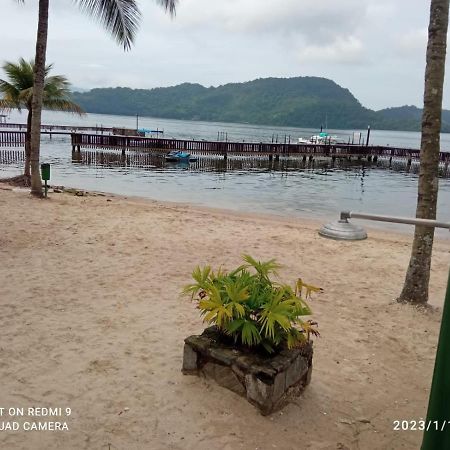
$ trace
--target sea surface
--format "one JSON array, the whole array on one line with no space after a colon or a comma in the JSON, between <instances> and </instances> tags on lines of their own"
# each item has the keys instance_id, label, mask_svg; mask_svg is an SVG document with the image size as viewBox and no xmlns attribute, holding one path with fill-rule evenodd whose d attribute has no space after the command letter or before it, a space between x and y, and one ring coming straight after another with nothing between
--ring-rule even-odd
<instances>
[{"instance_id":1,"label":"sea surface","mask_svg":"<svg viewBox=\"0 0 450 450\"><path fill-rule=\"evenodd\" d=\"M330 165L330 161L317 161L312 165L293 158L270 162L265 159L230 158L226 160L200 157L196 163L180 164L167 163L161 157L130 152L123 158L118 151L72 153L69 136L44 136L42 140L41 162L51 162L51 184L125 195L141 196L163 201L187 202L198 205L290 217L304 217L326 221L337 219L341 210L411 217L415 215L418 177L416 164L408 172L404 163L396 162L389 168L386 161L375 164L361 163ZM317 134L319 130L262 126L226 123L187 121L138 117L91 114L82 117L65 113L43 111L43 123L65 125L136 127L157 130L164 130L163 136L169 138L214 140L218 138L245 142L295 141L299 138ZM374 144L414 148L420 148L420 132L411 132L371 130L370 142ZM450 178L441 177L438 204L438 219L450 222ZM6 164L5 158L0 158L0 178L20 174L23 161L14 159ZM397 225L358 221L360 225L393 229L410 233L413 227L405 225ZM367 130L326 130L345 140L354 138L353 132L362 132L361 139L365 142ZM13 111L7 121L25 123L26 116ZM450 151L450 134L441 134L441 149ZM438 234L447 237L449 233L444 230ZM1 156L6 149L0 149Z\"/></svg>"}]
</instances>

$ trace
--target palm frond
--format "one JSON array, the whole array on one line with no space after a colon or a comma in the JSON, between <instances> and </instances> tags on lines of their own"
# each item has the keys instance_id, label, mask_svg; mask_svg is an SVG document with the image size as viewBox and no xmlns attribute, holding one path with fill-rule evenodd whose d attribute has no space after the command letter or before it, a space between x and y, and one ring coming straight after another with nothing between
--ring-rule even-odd
<instances>
[{"instance_id":1,"label":"palm frond","mask_svg":"<svg viewBox=\"0 0 450 450\"><path fill-rule=\"evenodd\" d=\"M81 10L99 20L104 27L113 37L119 44L123 45L124 50L129 50L135 39L135 37L140 21L141 15L136 0L73 0L80 6Z\"/></svg>"},{"instance_id":2,"label":"palm frond","mask_svg":"<svg viewBox=\"0 0 450 450\"><path fill-rule=\"evenodd\" d=\"M0 108L5 109L17 108L18 109L24 108L31 109L34 81L33 77L34 67L34 62L21 58L17 63L5 62L2 67L8 77L8 81L4 80L0 80L0 92L3 96L2 106ZM71 98L71 94L69 89L70 85L66 77L60 75L48 76L53 66L50 64L45 67L45 75L43 101L44 108L56 110L73 112L81 115L85 113L80 106L73 102Z\"/></svg>"},{"instance_id":3,"label":"palm frond","mask_svg":"<svg viewBox=\"0 0 450 450\"><path fill-rule=\"evenodd\" d=\"M21 111L21 109L20 104L17 104L9 101L4 98L1 98L0 101L0 111L4 111L8 112L15 108Z\"/></svg>"},{"instance_id":4,"label":"palm frond","mask_svg":"<svg viewBox=\"0 0 450 450\"><path fill-rule=\"evenodd\" d=\"M33 85L33 62L28 62L21 58L18 63L6 62L2 65L3 72L5 72L10 83L15 86L18 90L22 90L27 88Z\"/></svg>"},{"instance_id":5,"label":"palm frond","mask_svg":"<svg viewBox=\"0 0 450 450\"><path fill-rule=\"evenodd\" d=\"M4 109L11 108L16 108L20 109L22 105L20 97L20 91L12 84L4 80L0 80L0 92L3 96L2 100L3 100L4 105L11 105L9 106L4 106Z\"/></svg>"},{"instance_id":6,"label":"palm frond","mask_svg":"<svg viewBox=\"0 0 450 450\"><path fill-rule=\"evenodd\" d=\"M275 258L265 262L258 261L249 255L243 255L242 258L249 265L246 267L253 267L258 273L261 277L266 278L271 274L277 275L277 270L281 268L282 266L276 262Z\"/></svg>"},{"instance_id":7,"label":"palm frond","mask_svg":"<svg viewBox=\"0 0 450 450\"><path fill-rule=\"evenodd\" d=\"M68 99L46 99L43 103L44 108L47 109L58 111L72 112L80 115L84 115L85 111L78 105Z\"/></svg>"},{"instance_id":8,"label":"palm frond","mask_svg":"<svg viewBox=\"0 0 450 450\"><path fill-rule=\"evenodd\" d=\"M157 4L158 3L167 11L172 15L175 15L176 11L176 6L178 2L178 0L157 0Z\"/></svg>"}]
</instances>

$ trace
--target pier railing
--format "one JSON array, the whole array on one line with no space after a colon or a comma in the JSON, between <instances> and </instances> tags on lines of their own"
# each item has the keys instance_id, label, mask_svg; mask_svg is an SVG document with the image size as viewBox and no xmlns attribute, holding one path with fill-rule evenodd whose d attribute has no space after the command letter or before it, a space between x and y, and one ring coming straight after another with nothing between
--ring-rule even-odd
<instances>
[{"instance_id":1,"label":"pier railing","mask_svg":"<svg viewBox=\"0 0 450 450\"><path fill-rule=\"evenodd\" d=\"M51 125L41 124L41 131L65 131L69 132L80 131L88 131L100 133L104 132L106 133L110 133L113 131L113 127L93 126L62 125ZM0 129L18 129L19 131L24 130L25 132L27 128L27 124L2 122L0 125Z\"/></svg>"},{"instance_id":2,"label":"pier railing","mask_svg":"<svg viewBox=\"0 0 450 450\"><path fill-rule=\"evenodd\" d=\"M198 155L221 156L225 157L229 155L240 156L251 156L266 155L270 157L289 156L301 156L305 158L325 157L338 158L370 158L375 159L379 157L401 159L405 159L409 162L420 159L420 150L414 149L384 146L378 146L351 144L307 144L236 142L193 140L187 140L116 135L109 135L78 133L70 133L72 149L77 150L84 148L121 150L123 154L126 150L130 150L165 153L172 150L181 150ZM17 147L24 146L25 140L25 131L8 131L0 130L0 147ZM440 152L440 162L447 166L450 162L450 152ZM54 131L43 131L42 134L59 134Z\"/></svg>"},{"instance_id":3,"label":"pier railing","mask_svg":"<svg viewBox=\"0 0 450 450\"><path fill-rule=\"evenodd\" d=\"M17 147L25 145L25 139L26 131L0 131L0 147Z\"/></svg>"},{"instance_id":4,"label":"pier railing","mask_svg":"<svg viewBox=\"0 0 450 450\"><path fill-rule=\"evenodd\" d=\"M71 133L73 149L88 148L128 150L161 151L166 152L172 150L182 150L199 155L251 155L291 155L337 157L372 157L403 158L409 160L420 160L420 150L394 147L372 146L353 144L299 144L277 143L228 142L196 140L186 140L154 138L131 137L126 136L89 134ZM450 159L450 153L440 152L440 161L449 163Z\"/></svg>"}]
</instances>

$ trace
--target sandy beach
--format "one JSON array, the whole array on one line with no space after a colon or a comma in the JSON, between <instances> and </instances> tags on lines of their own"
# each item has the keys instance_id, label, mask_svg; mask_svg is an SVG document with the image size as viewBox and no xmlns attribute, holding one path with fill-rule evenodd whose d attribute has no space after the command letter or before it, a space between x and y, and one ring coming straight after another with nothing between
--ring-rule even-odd
<instances>
[{"instance_id":1,"label":"sandy beach","mask_svg":"<svg viewBox=\"0 0 450 450\"><path fill-rule=\"evenodd\" d=\"M410 255L410 236L389 232L369 230L369 240L351 243L324 239L316 234L320 224L309 220L283 219L108 195L77 196L67 193L51 193L48 200L31 199L28 192L0 185L0 334L0 408L40 407L63 408L60 417L0 417L1 421L66 421L69 431L0 431L1 449L209 449L418 449L423 435L418 431L394 431L394 420L420 420L426 412L450 257L450 240L439 240L435 243L431 279L430 303L436 307L427 311L396 303ZM307 282L323 287L323 294L315 295L311 304L322 335L316 340L312 381L303 394L274 415L264 418L246 400L202 378L181 375L183 340L187 335L200 333L204 327L193 304L179 294L196 264L230 268L239 265L242 252L261 260L275 258L284 265L279 278L290 283L300 276Z\"/></svg>"}]
</instances>

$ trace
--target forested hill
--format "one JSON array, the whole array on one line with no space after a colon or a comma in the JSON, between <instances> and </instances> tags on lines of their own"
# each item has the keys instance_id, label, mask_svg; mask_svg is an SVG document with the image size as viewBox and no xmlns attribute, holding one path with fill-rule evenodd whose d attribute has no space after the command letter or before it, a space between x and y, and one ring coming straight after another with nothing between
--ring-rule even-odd
<instances>
[{"instance_id":1,"label":"forested hill","mask_svg":"<svg viewBox=\"0 0 450 450\"><path fill-rule=\"evenodd\" d=\"M134 115L179 119L230 122L270 125L318 128L323 125L329 128L346 129L365 128L369 125L378 129L420 130L420 110L414 107L392 108L376 112L363 107L350 91L341 87L331 80L315 77L298 77L294 78L270 78L206 88L198 84L185 83L177 86L147 90L124 88L105 88L73 93L73 99L88 112L109 114ZM446 120L443 124L443 131L450 131L450 112L446 111Z\"/></svg>"}]
</instances>

